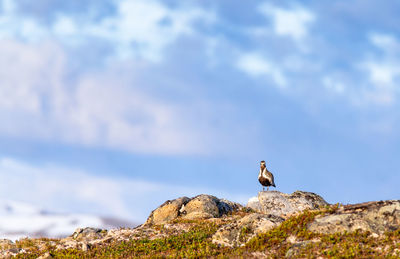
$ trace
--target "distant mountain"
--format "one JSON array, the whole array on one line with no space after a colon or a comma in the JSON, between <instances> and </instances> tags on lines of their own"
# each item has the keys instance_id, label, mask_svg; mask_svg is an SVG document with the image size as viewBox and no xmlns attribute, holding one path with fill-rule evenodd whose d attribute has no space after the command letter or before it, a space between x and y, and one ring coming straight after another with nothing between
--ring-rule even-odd
<instances>
[{"instance_id":1,"label":"distant mountain","mask_svg":"<svg viewBox=\"0 0 400 259\"><path fill-rule=\"evenodd\" d=\"M0 200L0 239L4 238L14 240L24 237L51 237L58 238L68 236L78 227L93 227L105 229L124 227L133 227L138 224L116 218L108 217L102 217L84 214L60 214L42 210L28 204L12 201L8 201Z\"/></svg>"}]
</instances>

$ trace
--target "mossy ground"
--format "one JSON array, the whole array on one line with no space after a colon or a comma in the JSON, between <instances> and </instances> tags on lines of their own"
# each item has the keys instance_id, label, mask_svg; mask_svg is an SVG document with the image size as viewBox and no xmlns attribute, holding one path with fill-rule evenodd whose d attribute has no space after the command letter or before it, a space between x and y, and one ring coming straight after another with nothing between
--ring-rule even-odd
<instances>
[{"instance_id":1,"label":"mossy ground","mask_svg":"<svg viewBox=\"0 0 400 259\"><path fill-rule=\"evenodd\" d=\"M317 211L306 211L299 215L289 218L279 226L265 233L260 234L251 239L245 246L236 248L219 247L211 242L211 237L223 222L197 221L185 221L192 225L189 231L176 235L172 235L164 238L151 240L147 239L132 240L124 242L114 242L93 246L87 251L83 251L74 249L56 250L53 245L47 245L46 250L55 258L200 258L205 257L228 258L236 257L241 258L257 257L260 252L272 258L281 258L287 256L306 258L315 258L321 256L325 258L400 258L400 230L389 232L382 236L376 237L364 232L342 233L327 235L313 233L307 230L307 224L311 222L317 214L332 213L337 207L332 207ZM35 258L45 253L25 239L17 245L28 249L29 253L18 255L17 258ZM252 231L245 228L241 233L244 237ZM47 242L57 242L52 239ZM289 238L296 242L289 242ZM238 212L244 214L250 212Z\"/></svg>"}]
</instances>

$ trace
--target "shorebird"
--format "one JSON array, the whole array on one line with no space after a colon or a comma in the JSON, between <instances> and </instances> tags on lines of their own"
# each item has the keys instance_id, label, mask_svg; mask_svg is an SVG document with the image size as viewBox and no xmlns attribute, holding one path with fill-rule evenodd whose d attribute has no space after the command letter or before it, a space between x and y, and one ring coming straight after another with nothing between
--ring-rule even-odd
<instances>
[{"instance_id":1,"label":"shorebird","mask_svg":"<svg viewBox=\"0 0 400 259\"><path fill-rule=\"evenodd\" d=\"M260 170L259 174L258 179L260 183L263 187L263 191L264 191L264 187L267 187L267 191L269 190L269 186L271 186L276 187L274 181L274 177L272 173L267 170L265 161L261 161L260 164Z\"/></svg>"}]
</instances>

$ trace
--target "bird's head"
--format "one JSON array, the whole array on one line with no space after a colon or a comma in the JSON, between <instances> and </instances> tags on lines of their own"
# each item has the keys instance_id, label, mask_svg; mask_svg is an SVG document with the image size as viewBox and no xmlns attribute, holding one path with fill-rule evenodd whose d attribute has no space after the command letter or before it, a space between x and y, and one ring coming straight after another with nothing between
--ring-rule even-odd
<instances>
[{"instance_id":1,"label":"bird's head","mask_svg":"<svg viewBox=\"0 0 400 259\"><path fill-rule=\"evenodd\" d=\"M264 160L263 159L260 163L260 167L263 168L267 167L266 166L266 164Z\"/></svg>"}]
</instances>

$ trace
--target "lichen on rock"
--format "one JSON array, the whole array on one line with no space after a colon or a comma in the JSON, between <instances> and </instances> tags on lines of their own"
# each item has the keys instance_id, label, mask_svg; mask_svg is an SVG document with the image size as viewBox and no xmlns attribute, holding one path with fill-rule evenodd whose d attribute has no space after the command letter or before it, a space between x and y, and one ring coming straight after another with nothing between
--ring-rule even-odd
<instances>
[{"instance_id":1,"label":"lichen on rock","mask_svg":"<svg viewBox=\"0 0 400 259\"><path fill-rule=\"evenodd\" d=\"M219 245L234 247L243 245L250 239L256 235L267 231L280 224L284 219L280 217L276 216L270 214L268 215L257 213L253 213L238 220L228 224L224 225L214 234L212 238L212 242Z\"/></svg>"},{"instance_id":2,"label":"lichen on rock","mask_svg":"<svg viewBox=\"0 0 400 259\"><path fill-rule=\"evenodd\" d=\"M329 234L340 232L366 231L380 235L387 231L393 231L398 229L400 225L400 200L389 200L387 201L369 202L343 206L333 214L317 216L315 220L308 227L311 231L320 233Z\"/></svg>"},{"instance_id":3,"label":"lichen on rock","mask_svg":"<svg viewBox=\"0 0 400 259\"><path fill-rule=\"evenodd\" d=\"M258 197L254 197L249 200L247 206L261 213L272 214L278 216L295 214L304 210L311 209L318 209L329 204L323 198L316 194L311 192L297 191L291 194L282 193L278 191L268 191L264 192L259 192Z\"/></svg>"}]
</instances>

